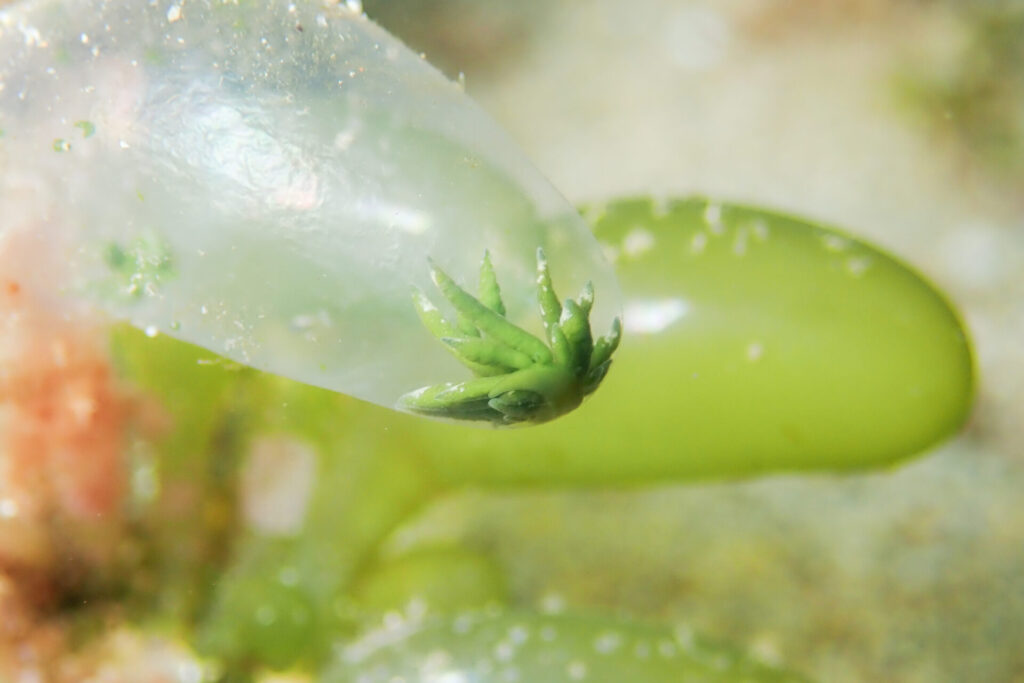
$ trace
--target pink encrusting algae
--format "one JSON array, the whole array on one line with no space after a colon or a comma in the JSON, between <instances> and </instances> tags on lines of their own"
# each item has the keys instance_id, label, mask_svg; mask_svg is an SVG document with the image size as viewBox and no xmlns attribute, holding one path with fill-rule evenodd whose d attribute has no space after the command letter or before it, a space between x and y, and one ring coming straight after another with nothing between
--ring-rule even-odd
<instances>
[{"instance_id":1,"label":"pink encrusting algae","mask_svg":"<svg viewBox=\"0 0 1024 683\"><path fill-rule=\"evenodd\" d=\"M24 272L33 265L43 266L27 248L32 243L8 232L0 243L0 425L0 500L5 501L6 516L35 516L57 513L77 519L114 514L125 489L125 469L122 460L122 448L129 401L118 387L97 326L84 320L73 310L57 310L34 285L40 276ZM38 271L53 277L55 271L42 266Z\"/></svg>"},{"instance_id":2,"label":"pink encrusting algae","mask_svg":"<svg viewBox=\"0 0 1024 683\"><path fill-rule=\"evenodd\" d=\"M58 620L48 618L62 591L89 573L114 561L123 531L121 504L127 486L122 446L131 403L117 385L99 328L57 295L60 273L53 251L29 230L9 229L0 238L0 680L21 680L20 676L43 676L53 658L66 648L64 629Z\"/></svg>"}]
</instances>

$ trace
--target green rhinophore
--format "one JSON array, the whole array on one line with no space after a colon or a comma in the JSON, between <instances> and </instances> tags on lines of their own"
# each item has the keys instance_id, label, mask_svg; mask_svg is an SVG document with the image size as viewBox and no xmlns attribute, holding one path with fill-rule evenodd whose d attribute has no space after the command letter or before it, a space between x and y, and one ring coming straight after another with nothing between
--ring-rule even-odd
<instances>
[{"instance_id":1,"label":"green rhinophore","mask_svg":"<svg viewBox=\"0 0 1024 683\"><path fill-rule=\"evenodd\" d=\"M457 359L477 375L476 379L424 387L400 397L399 406L413 412L430 416L472 421L488 421L496 424L537 423L551 420L573 410L601 383L611 363L611 356L619 344L621 328L618 318L614 320L611 334L593 342L589 319L594 294L592 285L588 282L578 300L567 299L562 306L554 292L546 259L542 250L537 249L538 299L548 344L505 319L505 308L489 255L485 253L480 272L479 298L475 298L460 287L440 268L432 264L432 279L457 312L456 323L447 321L420 290L414 293L413 300L424 326L446 346Z\"/></svg>"}]
</instances>

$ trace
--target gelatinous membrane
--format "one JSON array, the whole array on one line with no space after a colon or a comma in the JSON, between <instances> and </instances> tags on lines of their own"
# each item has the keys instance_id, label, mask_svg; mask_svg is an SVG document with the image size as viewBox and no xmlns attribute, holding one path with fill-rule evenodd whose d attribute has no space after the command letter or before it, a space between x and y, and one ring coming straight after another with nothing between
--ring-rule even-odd
<instances>
[{"instance_id":1,"label":"gelatinous membrane","mask_svg":"<svg viewBox=\"0 0 1024 683\"><path fill-rule=\"evenodd\" d=\"M170 2L45 0L16 4L0 11L0 234L22 230L40 232L49 249L62 249L68 272L53 273L54 286L74 297L85 295L106 311L150 332L176 336L242 363L391 407L405 391L471 376L421 324L411 300L413 286L431 291L429 256L472 292L482 254L489 249L511 322L542 336L536 302L535 251L545 248L557 288L568 297L592 279L596 293L594 333L606 332L619 309L616 279L585 224L488 116L434 68L356 11L331 3Z\"/></svg>"}]
</instances>

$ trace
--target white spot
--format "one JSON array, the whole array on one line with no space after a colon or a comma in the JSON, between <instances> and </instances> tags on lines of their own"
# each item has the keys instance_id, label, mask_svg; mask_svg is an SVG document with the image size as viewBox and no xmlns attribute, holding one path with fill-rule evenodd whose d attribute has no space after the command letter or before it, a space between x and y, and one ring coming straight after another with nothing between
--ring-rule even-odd
<instances>
[{"instance_id":1,"label":"white spot","mask_svg":"<svg viewBox=\"0 0 1024 683\"><path fill-rule=\"evenodd\" d=\"M571 680L583 680L587 675L587 667L586 663L580 660L572 660L567 665L566 670L568 675Z\"/></svg>"},{"instance_id":2,"label":"white spot","mask_svg":"<svg viewBox=\"0 0 1024 683\"><path fill-rule=\"evenodd\" d=\"M279 535L291 535L301 530L316 474L316 455L310 446L293 438L281 437L265 437L256 440L249 452L241 476L241 502L244 518L251 528L266 534Z\"/></svg>"},{"instance_id":3,"label":"white spot","mask_svg":"<svg viewBox=\"0 0 1024 683\"><path fill-rule=\"evenodd\" d=\"M842 251L848 248L851 244L849 239L837 235L827 234L821 238L823 246L827 251L836 252Z\"/></svg>"},{"instance_id":4,"label":"white spot","mask_svg":"<svg viewBox=\"0 0 1024 683\"><path fill-rule=\"evenodd\" d=\"M744 228L740 228L736 230L732 250L737 257L745 255L747 248L747 230Z\"/></svg>"},{"instance_id":5,"label":"white spot","mask_svg":"<svg viewBox=\"0 0 1024 683\"><path fill-rule=\"evenodd\" d=\"M166 13L166 18L169 23L173 23L181 19L182 15L182 8L181 4L171 4Z\"/></svg>"},{"instance_id":6,"label":"white spot","mask_svg":"<svg viewBox=\"0 0 1024 683\"><path fill-rule=\"evenodd\" d=\"M550 642L554 641L557 637L557 631L554 627L549 625L542 628L539 632L540 638L545 642Z\"/></svg>"},{"instance_id":7,"label":"white spot","mask_svg":"<svg viewBox=\"0 0 1024 683\"><path fill-rule=\"evenodd\" d=\"M550 593L543 596L540 602L540 608L543 613L548 614L557 614L563 612L566 607L566 603L564 597L557 593Z\"/></svg>"},{"instance_id":8,"label":"white spot","mask_svg":"<svg viewBox=\"0 0 1024 683\"><path fill-rule=\"evenodd\" d=\"M529 636L529 632L527 628L521 625L517 625L510 628L508 634L510 640L516 645L520 645L526 642Z\"/></svg>"},{"instance_id":9,"label":"white spot","mask_svg":"<svg viewBox=\"0 0 1024 683\"><path fill-rule=\"evenodd\" d=\"M687 314L689 306L683 299L661 299L659 300L631 300L626 303L624 314L624 328L631 334L652 334L662 332Z\"/></svg>"},{"instance_id":10,"label":"white spot","mask_svg":"<svg viewBox=\"0 0 1024 683\"><path fill-rule=\"evenodd\" d=\"M158 328L154 325L150 325L145 327L144 332L147 337L151 338L155 338L159 333Z\"/></svg>"},{"instance_id":11,"label":"white spot","mask_svg":"<svg viewBox=\"0 0 1024 683\"><path fill-rule=\"evenodd\" d=\"M617 650L622 645L622 636L616 632L610 631L601 634L594 640L594 650L600 654L610 654Z\"/></svg>"},{"instance_id":12,"label":"white spot","mask_svg":"<svg viewBox=\"0 0 1024 683\"><path fill-rule=\"evenodd\" d=\"M360 217L375 222L383 222L391 229L396 229L411 235L421 235L430 229L432 225L429 215L410 207L379 202L359 203L355 208Z\"/></svg>"},{"instance_id":13,"label":"white spot","mask_svg":"<svg viewBox=\"0 0 1024 683\"><path fill-rule=\"evenodd\" d=\"M30 47L34 46L47 47L48 43L42 39L40 31L36 28L32 26L28 26L19 23L17 27L23 38L25 46Z\"/></svg>"},{"instance_id":14,"label":"white spot","mask_svg":"<svg viewBox=\"0 0 1024 683\"><path fill-rule=\"evenodd\" d=\"M773 667L780 667L783 663L783 657L776 639L770 634L765 633L755 637L750 646L750 655L756 660Z\"/></svg>"},{"instance_id":15,"label":"white spot","mask_svg":"<svg viewBox=\"0 0 1024 683\"><path fill-rule=\"evenodd\" d=\"M19 509L18 505L14 500L7 498L3 499L0 499L0 519L10 519L15 517L18 515Z\"/></svg>"},{"instance_id":16,"label":"white spot","mask_svg":"<svg viewBox=\"0 0 1024 683\"><path fill-rule=\"evenodd\" d=\"M751 229L755 239L759 242L765 242L769 236L769 227L763 220L759 219L752 224Z\"/></svg>"},{"instance_id":17,"label":"white spot","mask_svg":"<svg viewBox=\"0 0 1024 683\"><path fill-rule=\"evenodd\" d=\"M423 679L425 683L470 683L471 680L467 673L459 671L447 671L437 673L429 674Z\"/></svg>"},{"instance_id":18,"label":"white spot","mask_svg":"<svg viewBox=\"0 0 1024 683\"><path fill-rule=\"evenodd\" d=\"M494 656L497 661L508 661L515 655L515 645L508 641L502 640L494 647Z\"/></svg>"},{"instance_id":19,"label":"white spot","mask_svg":"<svg viewBox=\"0 0 1024 683\"><path fill-rule=\"evenodd\" d=\"M352 128L348 128L336 134L334 141L334 147L339 151L346 151L356 139L356 132Z\"/></svg>"},{"instance_id":20,"label":"white spot","mask_svg":"<svg viewBox=\"0 0 1024 683\"><path fill-rule=\"evenodd\" d=\"M345 0L345 5L348 10L354 13L358 14L362 14L363 8L362 0Z\"/></svg>"},{"instance_id":21,"label":"white spot","mask_svg":"<svg viewBox=\"0 0 1024 683\"><path fill-rule=\"evenodd\" d=\"M714 203L708 203L705 209L703 216L705 222L713 235L721 235L724 231L724 226L722 222L722 210L721 205Z\"/></svg>"},{"instance_id":22,"label":"white spot","mask_svg":"<svg viewBox=\"0 0 1024 683\"><path fill-rule=\"evenodd\" d=\"M846 270L854 277L860 277L870 268L872 261L870 257L855 257L847 259L845 264Z\"/></svg>"},{"instance_id":23,"label":"white spot","mask_svg":"<svg viewBox=\"0 0 1024 683\"><path fill-rule=\"evenodd\" d=\"M329 313L323 309L315 313L301 314L294 316L290 322L290 328L294 331L303 335L306 340L314 342L318 340L318 333L322 333L327 331L334 325Z\"/></svg>"},{"instance_id":24,"label":"white spot","mask_svg":"<svg viewBox=\"0 0 1024 683\"><path fill-rule=\"evenodd\" d=\"M133 495L137 500L147 502L154 501L159 492L160 488L160 481L154 463L149 460L144 460L133 468L131 474L131 490Z\"/></svg>"},{"instance_id":25,"label":"white spot","mask_svg":"<svg viewBox=\"0 0 1024 683\"><path fill-rule=\"evenodd\" d=\"M89 44L90 40L90 38L88 34L84 32L80 34L80 42L84 45L85 45Z\"/></svg>"},{"instance_id":26,"label":"white spot","mask_svg":"<svg viewBox=\"0 0 1024 683\"><path fill-rule=\"evenodd\" d=\"M623 241L623 250L629 257L636 257L649 250L655 245L655 236L650 232L642 228L634 228L625 237Z\"/></svg>"},{"instance_id":27,"label":"white spot","mask_svg":"<svg viewBox=\"0 0 1024 683\"><path fill-rule=\"evenodd\" d=\"M754 362L759 360L763 355L764 350L762 344L758 342L752 342L747 346L746 353L747 361Z\"/></svg>"},{"instance_id":28,"label":"white spot","mask_svg":"<svg viewBox=\"0 0 1024 683\"><path fill-rule=\"evenodd\" d=\"M702 232L698 232L693 235L690 244L690 252L696 254L703 253L708 243L708 237L706 233Z\"/></svg>"},{"instance_id":29,"label":"white spot","mask_svg":"<svg viewBox=\"0 0 1024 683\"><path fill-rule=\"evenodd\" d=\"M296 586L300 578L298 570L294 567L283 567L278 574L278 579L281 584L285 586Z\"/></svg>"}]
</instances>

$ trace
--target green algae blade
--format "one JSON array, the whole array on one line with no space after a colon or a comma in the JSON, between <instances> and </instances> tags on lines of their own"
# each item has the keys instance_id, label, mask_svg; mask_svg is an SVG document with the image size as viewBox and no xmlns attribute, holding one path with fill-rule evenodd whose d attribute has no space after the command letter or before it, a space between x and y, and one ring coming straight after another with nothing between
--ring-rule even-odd
<instances>
[{"instance_id":1,"label":"green algae blade","mask_svg":"<svg viewBox=\"0 0 1024 683\"><path fill-rule=\"evenodd\" d=\"M513 484L617 484L658 480L747 476L773 471L844 470L886 465L922 452L958 431L967 419L973 398L973 361L969 341L959 317L944 295L912 269L884 252L839 231L778 213L695 198L657 204L645 198L608 203L596 218L595 233L613 258L625 295L624 341L602 392L560 423L518 433L461 435L425 427L444 447L431 450L431 461L453 481Z\"/></svg>"}]
</instances>

